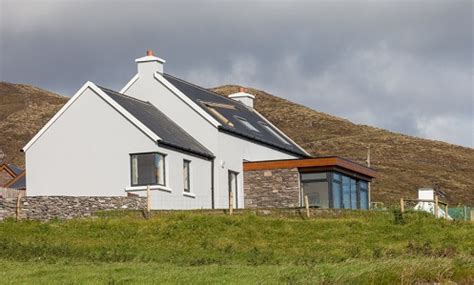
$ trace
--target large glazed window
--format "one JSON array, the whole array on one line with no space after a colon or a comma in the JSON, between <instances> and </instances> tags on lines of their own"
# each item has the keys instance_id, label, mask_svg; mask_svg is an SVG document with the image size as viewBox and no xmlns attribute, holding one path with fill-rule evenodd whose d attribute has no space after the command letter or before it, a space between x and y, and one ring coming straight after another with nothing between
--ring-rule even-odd
<instances>
[{"instance_id":1,"label":"large glazed window","mask_svg":"<svg viewBox=\"0 0 474 285\"><path fill-rule=\"evenodd\" d=\"M131 182L132 186L160 185L165 185L165 155L158 153L145 153L141 154L131 154Z\"/></svg>"},{"instance_id":2,"label":"large glazed window","mask_svg":"<svg viewBox=\"0 0 474 285\"><path fill-rule=\"evenodd\" d=\"M352 179L350 180L351 200L351 209L356 209L358 208L357 203L357 187L356 180Z\"/></svg>"},{"instance_id":3,"label":"large glazed window","mask_svg":"<svg viewBox=\"0 0 474 285\"><path fill-rule=\"evenodd\" d=\"M368 197L368 183L365 181L359 181L359 185L360 201L360 208L363 209L367 209L369 208Z\"/></svg>"},{"instance_id":4,"label":"large glazed window","mask_svg":"<svg viewBox=\"0 0 474 285\"><path fill-rule=\"evenodd\" d=\"M333 207L337 209L342 208L342 177L341 175L337 173L333 173L332 189L332 193Z\"/></svg>"},{"instance_id":5,"label":"large glazed window","mask_svg":"<svg viewBox=\"0 0 474 285\"><path fill-rule=\"evenodd\" d=\"M346 209L350 209L351 207L351 197L350 178L346 176L343 176L342 179L343 197L343 208Z\"/></svg>"},{"instance_id":6,"label":"large glazed window","mask_svg":"<svg viewBox=\"0 0 474 285\"><path fill-rule=\"evenodd\" d=\"M329 185L326 173L301 173L302 189L302 197L307 196L308 200L309 206L321 208L329 208Z\"/></svg>"}]
</instances>

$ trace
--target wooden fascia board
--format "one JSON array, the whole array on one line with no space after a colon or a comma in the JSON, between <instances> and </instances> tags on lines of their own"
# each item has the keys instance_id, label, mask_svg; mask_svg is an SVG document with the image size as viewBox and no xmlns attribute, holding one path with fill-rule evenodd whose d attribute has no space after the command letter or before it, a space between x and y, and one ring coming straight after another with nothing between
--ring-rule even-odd
<instances>
[{"instance_id":1,"label":"wooden fascia board","mask_svg":"<svg viewBox=\"0 0 474 285\"><path fill-rule=\"evenodd\" d=\"M271 161L251 162L244 162L244 171L261 170L281 169L296 168L300 169L311 168L333 167L337 167L351 171L362 175L367 177L372 178L376 177L376 172L372 169L347 160L336 157L329 157L325 158L314 158L306 159L284 160Z\"/></svg>"}]
</instances>

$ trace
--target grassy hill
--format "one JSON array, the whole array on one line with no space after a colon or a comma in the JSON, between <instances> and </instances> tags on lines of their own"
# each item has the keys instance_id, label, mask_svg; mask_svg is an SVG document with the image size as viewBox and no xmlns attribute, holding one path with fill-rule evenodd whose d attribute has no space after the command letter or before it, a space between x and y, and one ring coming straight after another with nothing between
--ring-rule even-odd
<instances>
[{"instance_id":1,"label":"grassy hill","mask_svg":"<svg viewBox=\"0 0 474 285\"><path fill-rule=\"evenodd\" d=\"M325 216L324 212L309 220L296 217L259 216L246 211L239 215L227 216L199 211L191 212L153 213L151 220L145 220L136 212L108 212L95 219L46 222L26 221L16 222L12 220L0 224L0 278L2 284L221 284L425 284L453 281L462 284L472 284L474 280L474 242L472 238L472 225L465 222L451 222L444 220L437 220L425 213L406 213L403 220L395 219L391 212L342 211L342 217L332 214Z\"/></svg>"},{"instance_id":2,"label":"grassy hill","mask_svg":"<svg viewBox=\"0 0 474 285\"><path fill-rule=\"evenodd\" d=\"M256 95L255 108L268 118L297 142L314 155L339 155L362 163L366 160L367 145L371 144L372 166L380 173L372 188L372 201L397 202L400 197L416 197L416 191L419 187L439 185L448 195L448 201L452 204L462 203L474 206L474 180L471 176L474 172L474 149L454 145L442 142L407 136L368 126L354 124L347 120L316 111L261 91L249 88L249 92ZM23 167L24 163L23 153L18 152L28 141L68 99L33 86L1 82L0 87L0 146L10 160ZM238 91L238 86L229 85L211 89L219 94L227 95Z\"/></svg>"}]
</instances>

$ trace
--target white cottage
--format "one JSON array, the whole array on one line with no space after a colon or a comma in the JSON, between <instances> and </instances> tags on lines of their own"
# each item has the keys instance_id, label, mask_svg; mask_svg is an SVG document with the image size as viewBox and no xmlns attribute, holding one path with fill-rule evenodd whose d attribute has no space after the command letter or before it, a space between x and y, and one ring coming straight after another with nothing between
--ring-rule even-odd
<instances>
[{"instance_id":1,"label":"white cottage","mask_svg":"<svg viewBox=\"0 0 474 285\"><path fill-rule=\"evenodd\" d=\"M147 56L137 59L138 73L118 92L87 82L23 149L26 155L27 181L27 192L29 196L48 195L87 196L124 196L130 193L144 194L148 184L152 190L152 208L159 209L227 208L229 204L229 191L233 194L235 208L244 208L243 166L244 162L309 158L309 154L253 108L253 96L242 91L226 98L200 87L165 73L164 68L165 61L148 51Z\"/></svg>"}]
</instances>

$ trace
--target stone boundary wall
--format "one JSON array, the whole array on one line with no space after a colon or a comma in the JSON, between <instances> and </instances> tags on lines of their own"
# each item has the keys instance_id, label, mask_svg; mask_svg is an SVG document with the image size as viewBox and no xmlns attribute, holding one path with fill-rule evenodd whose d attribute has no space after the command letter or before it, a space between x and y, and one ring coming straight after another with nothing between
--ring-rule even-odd
<instances>
[{"instance_id":1,"label":"stone boundary wall","mask_svg":"<svg viewBox=\"0 0 474 285\"><path fill-rule=\"evenodd\" d=\"M291 169L282 169L260 170L244 171L244 184L245 206L247 208L285 208L300 207L300 193L299 172L297 168Z\"/></svg>"},{"instance_id":2,"label":"stone boundary wall","mask_svg":"<svg viewBox=\"0 0 474 285\"><path fill-rule=\"evenodd\" d=\"M123 210L128 209L135 210L144 209L146 206L146 197L91 197L53 196L29 196L20 198L20 204L19 219L48 220L57 218L60 219L69 219L81 217L89 217L95 212L105 210ZM15 218L18 198L0 198L0 221L6 218Z\"/></svg>"}]
</instances>

